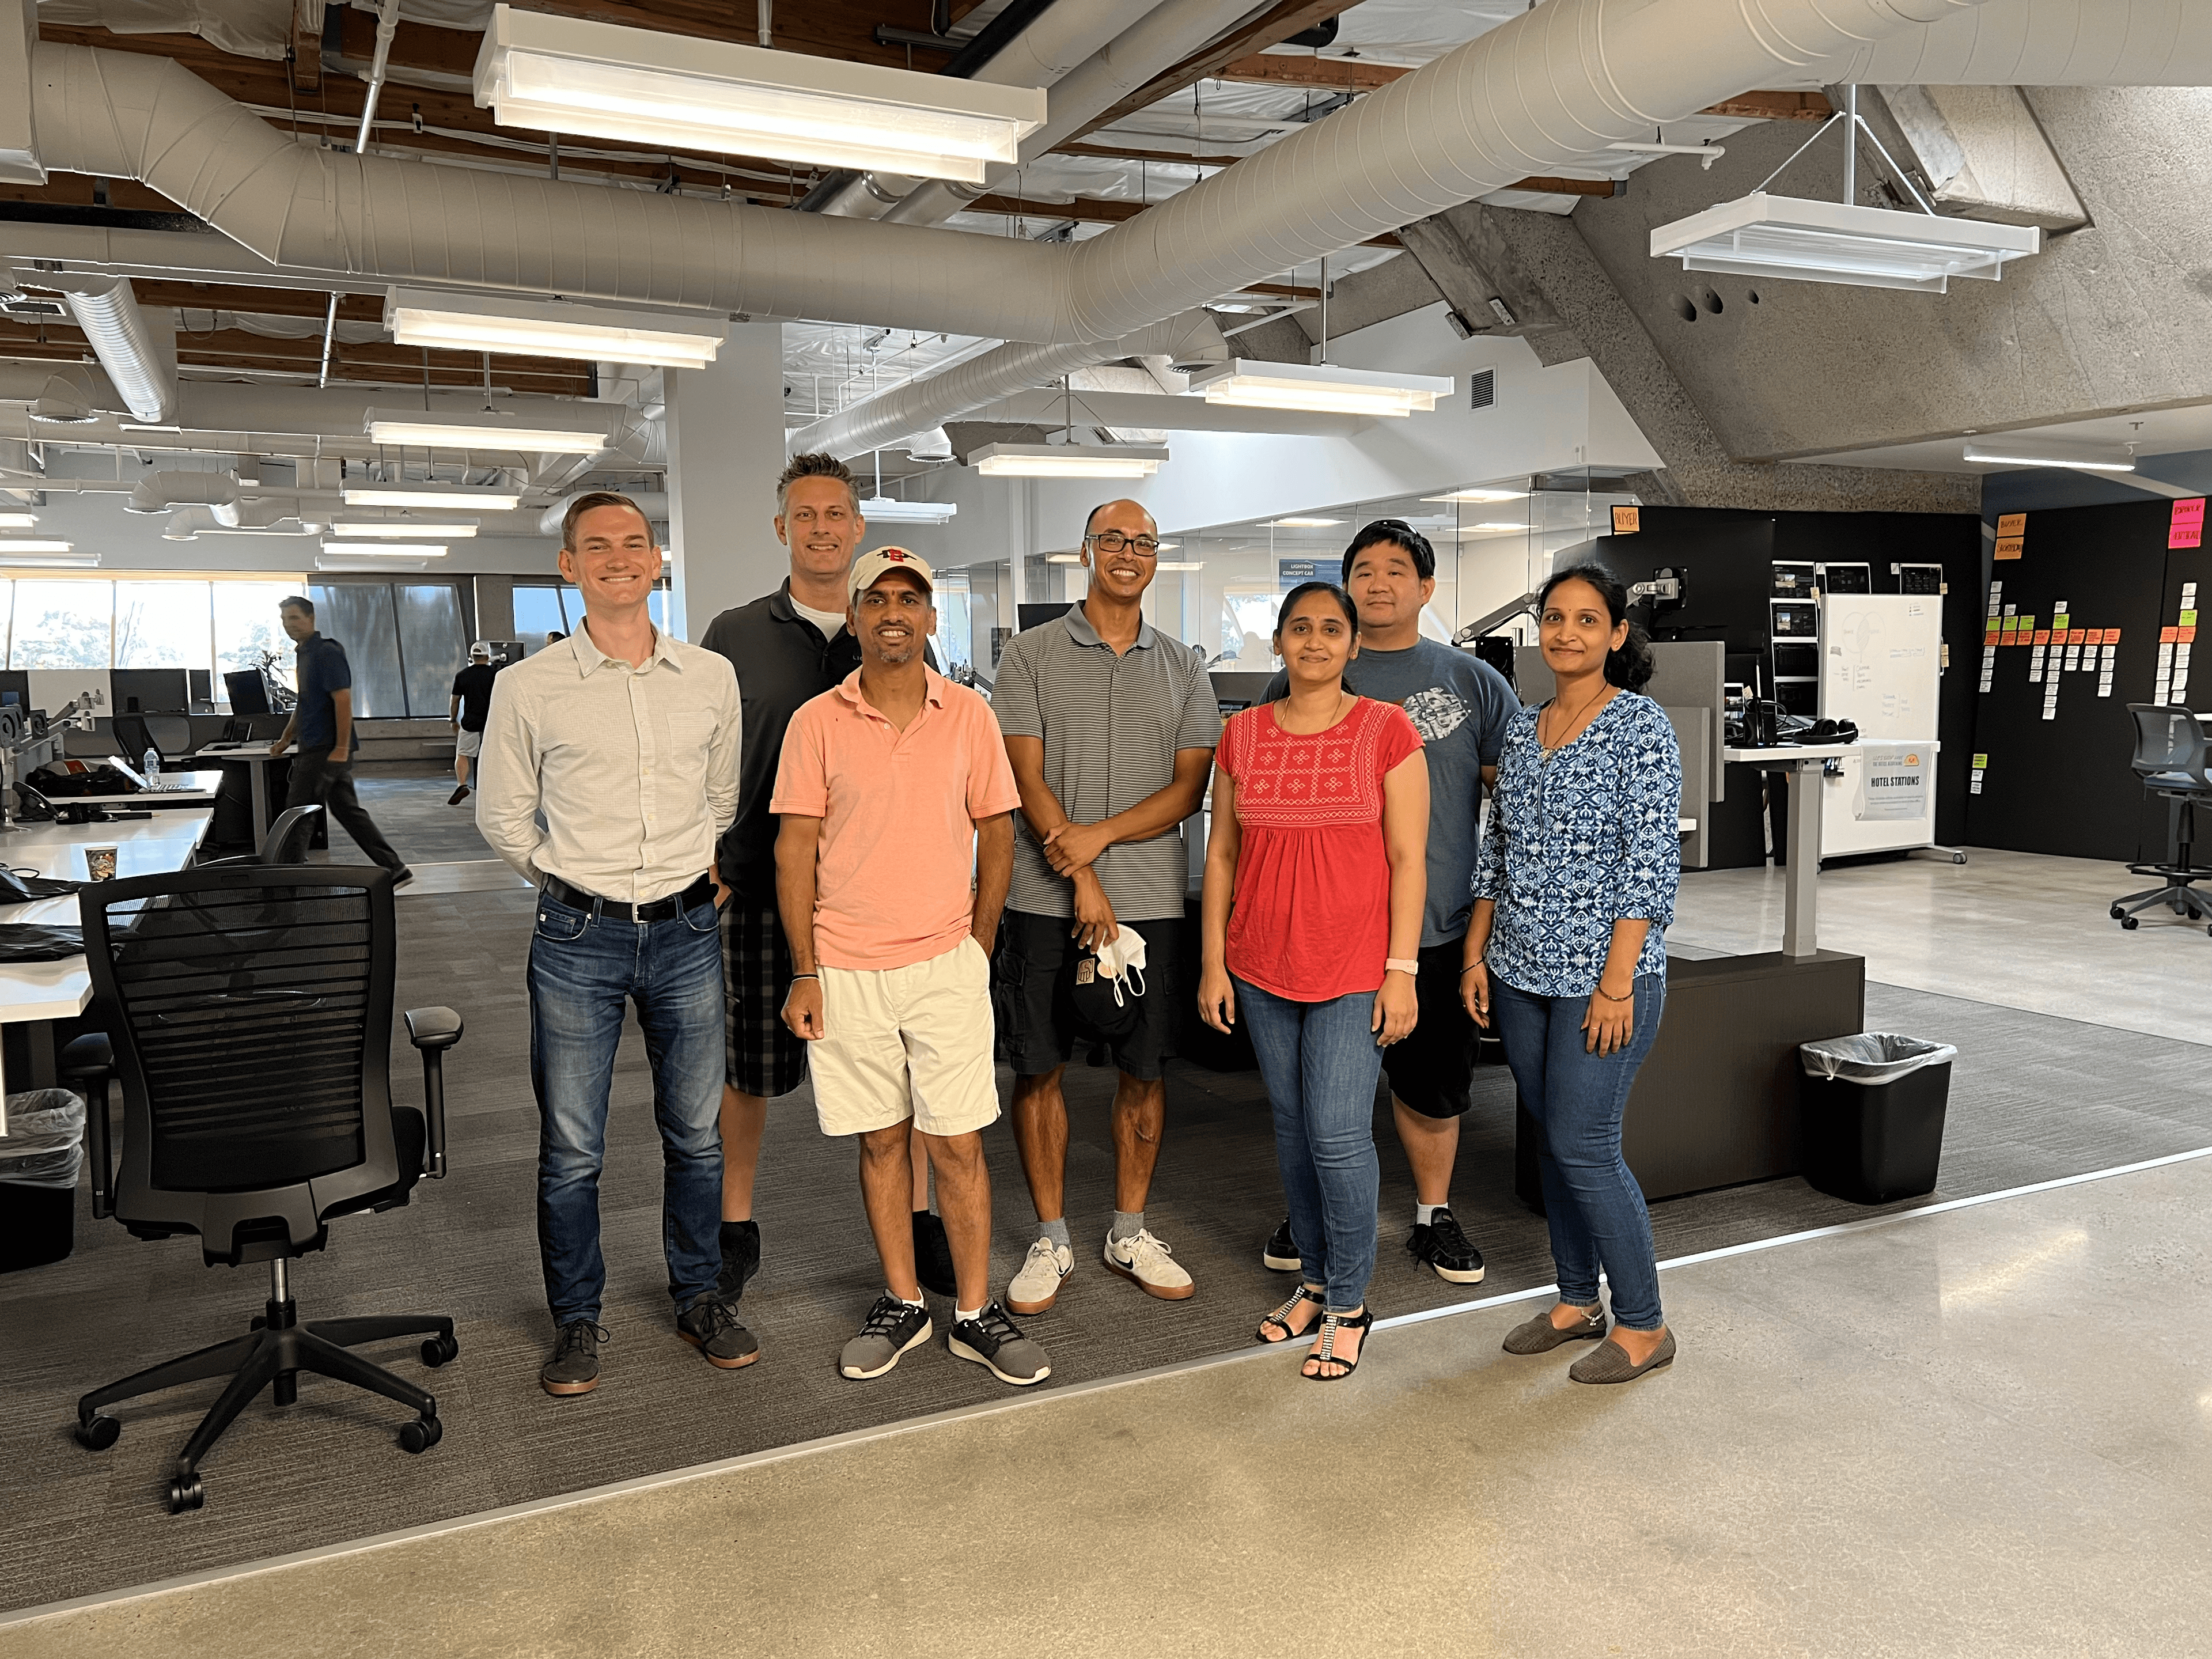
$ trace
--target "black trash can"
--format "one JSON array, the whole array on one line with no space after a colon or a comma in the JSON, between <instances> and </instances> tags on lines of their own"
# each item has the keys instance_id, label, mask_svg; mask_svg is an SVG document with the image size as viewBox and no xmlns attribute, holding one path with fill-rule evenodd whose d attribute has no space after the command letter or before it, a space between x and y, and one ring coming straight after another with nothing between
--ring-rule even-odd
<instances>
[{"instance_id":1,"label":"black trash can","mask_svg":"<svg viewBox=\"0 0 2212 1659\"><path fill-rule=\"evenodd\" d=\"M18 1271L63 1260L72 1252L78 1180L82 1167L86 1110L83 1100L70 1091L56 1089L14 1095L6 1099L6 1133L0 1136L0 1273Z\"/></svg>"},{"instance_id":2,"label":"black trash can","mask_svg":"<svg viewBox=\"0 0 2212 1659\"><path fill-rule=\"evenodd\" d=\"M1861 1204L1879 1204L1927 1194L1937 1185L1951 1063L1957 1052L1953 1046L1887 1033L1867 1033L1802 1044L1800 1089L1802 1139L1802 1171L1808 1182L1821 1192Z\"/></svg>"}]
</instances>

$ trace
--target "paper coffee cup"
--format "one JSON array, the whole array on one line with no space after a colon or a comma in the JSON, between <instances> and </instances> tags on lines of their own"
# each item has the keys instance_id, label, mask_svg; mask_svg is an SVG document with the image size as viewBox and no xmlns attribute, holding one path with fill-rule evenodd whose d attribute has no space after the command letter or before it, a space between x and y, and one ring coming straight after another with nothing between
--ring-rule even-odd
<instances>
[{"instance_id":1,"label":"paper coffee cup","mask_svg":"<svg viewBox=\"0 0 2212 1659\"><path fill-rule=\"evenodd\" d=\"M115 846L88 846L84 849L88 879L95 883L113 879L117 875L118 850Z\"/></svg>"}]
</instances>

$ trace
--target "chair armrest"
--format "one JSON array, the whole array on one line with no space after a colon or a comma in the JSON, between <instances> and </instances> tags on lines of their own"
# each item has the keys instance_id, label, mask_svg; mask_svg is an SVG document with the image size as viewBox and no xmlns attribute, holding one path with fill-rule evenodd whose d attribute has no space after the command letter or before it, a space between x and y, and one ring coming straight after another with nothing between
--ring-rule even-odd
<instances>
[{"instance_id":1,"label":"chair armrest","mask_svg":"<svg viewBox=\"0 0 2212 1659\"><path fill-rule=\"evenodd\" d=\"M457 1044L465 1031L462 1018L450 1007L433 1006L407 1011L404 1016L410 1041L418 1050L445 1050Z\"/></svg>"},{"instance_id":2,"label":"chair armrest","mask_svg":"<svg viewBox=\"0 0 2212 1659\"><path fill-rule=\"evenodd\" d=\"M455 1011L441 1006L406 1011L404 1017L411 1042L422 1055L427 1136L427 1176L442 1179L447 1171L442 1073L442 1054L459 1042L465 1029L463 1020Z\"/></svg>"},{"instance_id":3,"label":"chair armrest","mask_svg":"<svg viewBox=\"0 0 2212 1659\"><path fill-rule=\"evenodd\" d=\"M112 1045L106 1033L88 1033L66 1044L58 1061L58 1073L63 1081L76 1087L86 1098L88 1152L92 1164L93 1213L95 1218L106 1218L112 1214L112 1168L109 1115L109 1082L114 1068Z\"/></svg>"}]
</instances>

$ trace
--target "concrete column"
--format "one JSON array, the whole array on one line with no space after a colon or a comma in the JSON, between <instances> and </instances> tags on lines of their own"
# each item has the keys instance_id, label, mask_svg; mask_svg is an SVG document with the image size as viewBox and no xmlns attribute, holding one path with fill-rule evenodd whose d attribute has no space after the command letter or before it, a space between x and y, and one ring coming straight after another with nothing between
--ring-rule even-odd
<instances>
[{"instance_id":1,"label":"concrete column","mask_svg":"<svg viewBox=\"0 0 2212 1659\"><path fill-rule=\"evenodd\" d=\"M680 637L696 641L719 613L771 592L788 572L788 558L774 534L775 483L785 462L781 324L733 324L715 362L705 369L666 371L670 555L672 564L672 629Z\"/></svg>"},{"instance_id":2,"label":"concrete column","mask_svg":"<svg viewBox=\"0 0 2212 1659\"><path fill-rule=\"evenodd\" d=\"M473 577L473 596L476 621L475 639L511 639L514 637L514 580L512 575L479 574Z\"/></svg>"}]
</instances>

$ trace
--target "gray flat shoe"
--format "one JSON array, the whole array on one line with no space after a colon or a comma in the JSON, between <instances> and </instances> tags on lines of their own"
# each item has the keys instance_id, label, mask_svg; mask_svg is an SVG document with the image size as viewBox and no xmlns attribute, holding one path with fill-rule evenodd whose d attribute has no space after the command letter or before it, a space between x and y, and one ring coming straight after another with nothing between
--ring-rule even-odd
<instances>
[{"instance_id":1,"label":"gray flat shoe","mask_svg":"<svg viewBox=\"0 0 2212 1659\"><path fill-rule=\"evenodd\" d=\"M1583 1315L1582 1324L1568 1326L1564 1331L1552 1322L1552 1310L1548 1308L1524 1324L1517 1325L1505 1334L1505 1352L1509 1353L1547 1353L1565 1342L1590 1342L1605 1334L1605 1310L1601 1306L1595 1315Z\"/></svg>"},{"instance_id":2,"label":"gray flat shoe","mask_svg":"<svg viewBox=\"0 0 2212 1659\"><path fill-rule=\"evenodd\" d=\"M1577 1382L1599 1384L1627 1382L1671 1364L1676 1355L1676 1343L1671 1329L1663 1334L1662 1340L1645 1362L1639 1365L1632 1364L1625 1350L1609 1339L1570 1367L1569 1377Z\"/></svg>"}]
</instances>

